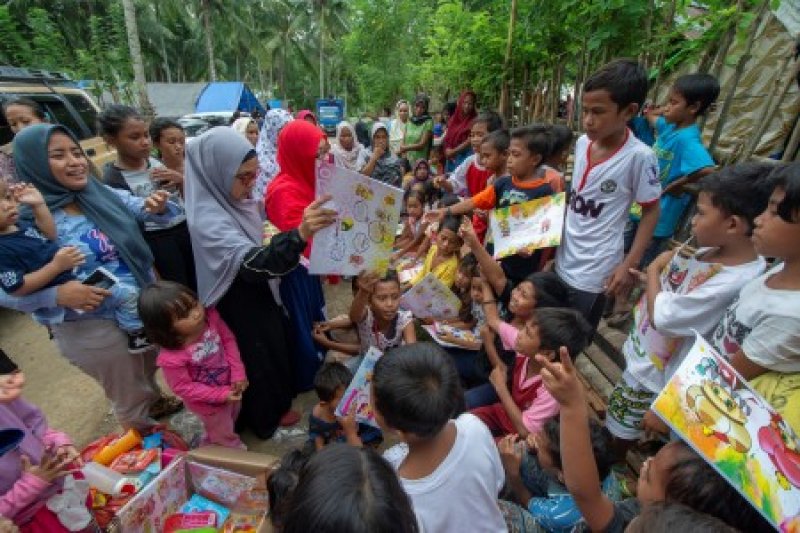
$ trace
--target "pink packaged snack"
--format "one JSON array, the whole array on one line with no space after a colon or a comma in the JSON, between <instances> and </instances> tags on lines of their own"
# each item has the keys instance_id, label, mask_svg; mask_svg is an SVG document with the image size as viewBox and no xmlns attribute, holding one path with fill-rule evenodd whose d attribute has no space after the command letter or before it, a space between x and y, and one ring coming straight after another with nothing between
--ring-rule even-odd
<instances>
[{"instance_id":1,"label":"pink packaged snack","mask_svg":"<svg viewBox=\"0 0 800 533\"><path fill-rule=\"evenodd\" d=\"M166 519L164 525L164 533L174 533L180 530L189 530L216 526L216 514L211 511L206 511L202 512L182 513L173 514Z\"/></svg>"}]
</instances>

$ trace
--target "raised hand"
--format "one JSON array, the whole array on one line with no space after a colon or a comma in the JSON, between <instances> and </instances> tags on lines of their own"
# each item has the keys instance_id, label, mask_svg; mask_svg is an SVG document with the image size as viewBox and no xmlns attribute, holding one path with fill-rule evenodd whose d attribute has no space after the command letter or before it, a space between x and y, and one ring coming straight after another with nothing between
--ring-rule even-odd
<instances>
[{"instance_id":1,"label":"raised hand","mask_svg":"<svg viewBox=\"0 0 800 533\"><path fill-rule=\"evenodd\" d=\"M337 212L334 210L322 207L322 205L331 199L332 195L324 195L307 206L303 214L303 218L298 230L299 235L304 241L308 241L318 231L333 224L336 220Z\"/></svg>"}]
</instances>

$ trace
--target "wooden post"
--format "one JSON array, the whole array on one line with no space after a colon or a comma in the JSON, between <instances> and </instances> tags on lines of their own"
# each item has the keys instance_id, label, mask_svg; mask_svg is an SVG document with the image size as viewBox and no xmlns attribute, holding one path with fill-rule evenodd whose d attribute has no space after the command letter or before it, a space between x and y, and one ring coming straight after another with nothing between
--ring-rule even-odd
<instances>
[{"instance_id":1,"label":"wooden post","mask_svg":"<svg viewBox=\"0 0 800 533\"><path fill-rule=\"evenodd\" d=\"M769 5L770 0L764 0L761 4L748 35L743 54L740 57L732 78L729 82L730 88L725 99L711 140L708 147L709 152L713 154L722 132L722 128L727 120L727 116L730 110L737 87L745 66L750 59L752 50L756 35Z\"/></svg>"}]
</instances>

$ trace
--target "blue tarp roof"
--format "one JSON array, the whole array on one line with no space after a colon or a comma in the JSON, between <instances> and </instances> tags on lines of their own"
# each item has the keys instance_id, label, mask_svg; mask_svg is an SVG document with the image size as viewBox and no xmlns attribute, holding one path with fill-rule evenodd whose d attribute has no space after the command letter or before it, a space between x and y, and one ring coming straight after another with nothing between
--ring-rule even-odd
<instances>
[{"instance_id":1,"label":"blue tarp roof","mask_svg":"<svg viewBox=\"0 0 800 533\"><path fill-rule=\"evenodd\" d=\"M241 82L210 82L203 92L198 96L195 108L195 112L226 111L233 111L238 110L251 112L254 109L258 109L263 116L265 109L245 83Z\"/></svg>"}]
</instances>

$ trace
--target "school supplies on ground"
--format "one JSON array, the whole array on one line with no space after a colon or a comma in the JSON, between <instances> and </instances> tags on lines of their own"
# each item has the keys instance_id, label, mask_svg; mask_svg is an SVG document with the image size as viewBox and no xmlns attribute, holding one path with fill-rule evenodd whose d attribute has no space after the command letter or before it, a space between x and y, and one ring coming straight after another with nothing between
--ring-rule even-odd
<instances>
[{"instance_id":1,"label":"school supplies on ground","mask_svg":"<svg viewBox=\"0 0 800 533\"><path fill-rule=\"evenodd\" d=\"M800 525L800 439L782 418L701 336L697 335L695 343L681 365L652 405L652 409L752 504L765 518L782 531L796 531Z\"/></svg>"},{"instance_id":2,"label":"school supplies on ground","mask_svg":"<svg viewBox=\"0 0 800 533\"><path fill-rule=\"evenodd\" d=\"M490 218L490 226L494 242L494 259L500 259L513 255L522 250L533 251L537 249L557 246L561 243L566 206L565 193L559 193L552 196L540 198L507 207L492 210Z\"/></svg>"}]
</instances>

